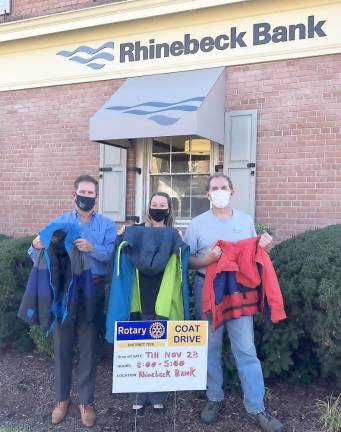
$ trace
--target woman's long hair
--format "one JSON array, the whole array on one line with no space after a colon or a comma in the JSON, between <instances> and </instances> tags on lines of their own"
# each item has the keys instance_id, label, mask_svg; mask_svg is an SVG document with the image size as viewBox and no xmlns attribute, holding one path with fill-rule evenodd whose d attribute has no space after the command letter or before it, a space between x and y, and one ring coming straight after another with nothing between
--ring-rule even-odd
<instances>
[{"instance_id":1,"label":"woman's long hair","mask_svg":"<svg viewBox=\"0 0 341 432\"><path fill-rule=\"evenodd\" d=\"M155 192L150 198L146 212L145 223L146 226L152 226L152 220L149 214L149 210L153 197L157 196L161 196L166 198L167 200L169 212L168 216L165 218L164 222L165 226L170 227L172 227L174 219L173 214L173 207L171 198L167 193L163 192Z\"/></svg>"}]
</instances>

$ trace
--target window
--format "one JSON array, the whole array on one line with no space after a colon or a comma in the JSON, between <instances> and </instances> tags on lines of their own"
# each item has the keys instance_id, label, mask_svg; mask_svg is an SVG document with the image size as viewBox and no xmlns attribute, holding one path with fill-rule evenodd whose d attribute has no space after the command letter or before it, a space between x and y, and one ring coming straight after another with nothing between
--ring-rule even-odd
<instances>
[{"instance_id":1,"label":"window","mask_svg":"<svg viewBox=\"0 0 341 432\"><path fill-rule=\"evenodd\" d=\"M162 191L168 193L172 198L174 211L176 222L189 220L201 213L209 209L209 202L206 196L206 184L211 171L211 167L212 143L207 139L184 137L165 137L153 139L150 163L150 195L158 191Z\"/></svg>"}]
</instances>

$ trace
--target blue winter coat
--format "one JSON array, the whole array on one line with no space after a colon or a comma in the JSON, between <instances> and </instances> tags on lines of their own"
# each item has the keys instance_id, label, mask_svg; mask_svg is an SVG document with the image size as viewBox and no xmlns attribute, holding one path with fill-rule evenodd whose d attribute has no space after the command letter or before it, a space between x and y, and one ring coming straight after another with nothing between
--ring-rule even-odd
<instances>
[{"instance_id":1,"label":"blue winter coat","mask_svg":"<svg viewBox=\"0 0 341 432\"><path fill-rule=\"evenodd\" d=\"M43 330L51 331L57 318L62 323L70 320L74 321L77 315L78 301L81 290L83 294L86 314L88 321L94 320L96 310L95 297L95 287L93 280L88 257L74 246L73 241L81 237L79 225L75 224L53 222L39 233L41 240L45 247L39 253L35 259L20 306L17 316L30 324L40 325Z\"/></svg>"}]
</instances>

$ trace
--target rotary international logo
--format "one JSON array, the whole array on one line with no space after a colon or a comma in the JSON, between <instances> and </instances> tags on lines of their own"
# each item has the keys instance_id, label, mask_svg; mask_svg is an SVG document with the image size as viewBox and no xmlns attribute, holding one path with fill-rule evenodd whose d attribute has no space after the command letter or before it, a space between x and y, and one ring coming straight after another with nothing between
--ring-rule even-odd
<instances>
[{"instance_id":1,"label":"rotary international logo","mask_svg":"<svg viewBox=\"0 0 341 432\"><path fill-rule=\"evenodd\" d=\"M149 332L150 336L155 339L157 339L162 338L165 333L165 326L160 322L154 322L154 323L150 325Z\"/></svg>"}]
</instances>

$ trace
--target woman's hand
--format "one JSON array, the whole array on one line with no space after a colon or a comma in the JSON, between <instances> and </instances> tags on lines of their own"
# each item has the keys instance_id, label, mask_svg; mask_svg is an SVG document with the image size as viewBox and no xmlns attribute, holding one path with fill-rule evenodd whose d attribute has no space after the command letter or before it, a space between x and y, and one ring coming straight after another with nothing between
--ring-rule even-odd
<instances>
[{"instance_id":1,"label":"woman's hand","mask_svg":"<svg viewBox=\"0 0 341 432\"><path fill-rule=\"evenodd\" d=\"M118 230L117 233L117 235L123 235L123 234L125 231L126 225L123 224Z\"/></svg>"}]
</instances>

